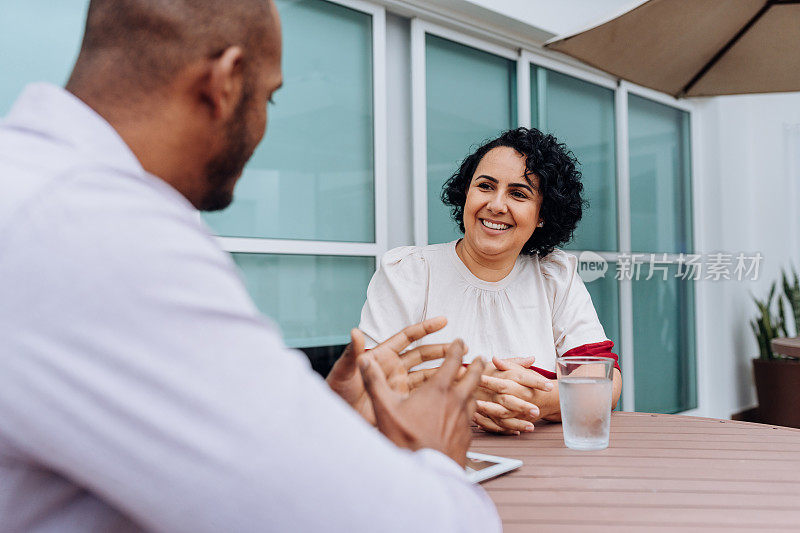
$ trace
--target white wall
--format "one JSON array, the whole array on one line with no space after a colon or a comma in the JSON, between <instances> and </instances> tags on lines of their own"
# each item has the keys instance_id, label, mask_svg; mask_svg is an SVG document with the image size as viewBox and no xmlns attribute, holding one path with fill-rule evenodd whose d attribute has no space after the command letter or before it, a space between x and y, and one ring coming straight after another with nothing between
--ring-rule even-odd
<instances>
[{"instance_id":1,"label":"white wall","mask_svg":"<svg viewBox=\"0 0 800 533\"><path fill-rule=\"evenodd\" d=\"M800 92L791 94L720 97L701 100L694 120L699 120L700 138L696 140L695 149L700 150L699 185L695 199L703 216L696 223L697 238L704 251L759 252L764 256L760 278L754 282L704 282L704 303L698 311L701 315L700 348L699 357L706 370L707 383L703 386L705 411L708 416L724 417L756 404L752 383L750 359L759 353L748 322L755 314L750 294L764 297L771 282L777 279L781 268L792 262L800 267L800 103Z\"/></svg>"}]
</instances>

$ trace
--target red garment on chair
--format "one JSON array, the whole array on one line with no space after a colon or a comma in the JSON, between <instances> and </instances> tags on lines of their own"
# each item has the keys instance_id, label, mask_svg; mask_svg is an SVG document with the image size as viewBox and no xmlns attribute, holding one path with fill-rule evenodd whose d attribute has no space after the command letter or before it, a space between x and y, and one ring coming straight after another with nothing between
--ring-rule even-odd
<instances>
[{"instance_id":1,"label":"red garment on chair","mask_svg":"<svg viewBox=\"0 0 800 533\"><path fill-rule=\"evenodd\" d=\"M606 357L614 360L614 367L621 372L618 362L618 355L610 351L614 345L613 341L608 340L600 342L582 345L574 348L566 352L561 356L596 357ZM529 367L549 379L556 379L557 376L555 372L539 368L535 366Z\"/></svg>"}]
</instances>

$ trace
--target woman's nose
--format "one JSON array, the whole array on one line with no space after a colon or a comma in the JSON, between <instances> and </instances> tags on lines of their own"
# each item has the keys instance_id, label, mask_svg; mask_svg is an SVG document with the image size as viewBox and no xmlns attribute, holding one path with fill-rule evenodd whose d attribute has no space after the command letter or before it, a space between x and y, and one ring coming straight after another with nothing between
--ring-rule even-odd
<instances>
[{"instance_id":1,"label":"woman's nose","mask_svg":"<svg viewBox=\"0 0 800 533\"><path fill-rule=\"evenodd\" d=\"M505 213L507 210L507 205L504 198L503 194L495 194L490 200L487 205L487 207L491 212L496 213Z\"/></svg>"}]
</instances>

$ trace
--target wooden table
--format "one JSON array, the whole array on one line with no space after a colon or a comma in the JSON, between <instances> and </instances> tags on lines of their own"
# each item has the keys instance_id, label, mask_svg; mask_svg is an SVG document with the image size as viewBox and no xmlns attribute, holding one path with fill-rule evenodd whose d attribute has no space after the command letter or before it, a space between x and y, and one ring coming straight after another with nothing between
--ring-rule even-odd
<instances>
[{"instance_id":1,"label":"wooden table","mask_svg":"<svg viewBox=\"0 0 800 533\"><path fill-rule=\"evenodd\" d=\"M800 531L800 430L736 421L665 415L615 412L612 416L610 448L602 451L584 452L569 450L563 445L561 424L538 425L534 433L515 437L495 436L476 430L472 451L521 459L525 463L520 469L482 484L497 505L506 532L531 531L550 532L573 531L609 532L658 531L698 531L704 533L728 531Z\"/></svg>"},{"instance_id":2,"label":"wooden table","mask_svg":"<svg viewBox=\"0 0 800 533\"><path fill-rule=\"evenodd\" d=\"M771 341L772 348L775 353L796 358L800 358L800 336L796 337L790 338L776 338Z\"/></svg>"}]
</instances>

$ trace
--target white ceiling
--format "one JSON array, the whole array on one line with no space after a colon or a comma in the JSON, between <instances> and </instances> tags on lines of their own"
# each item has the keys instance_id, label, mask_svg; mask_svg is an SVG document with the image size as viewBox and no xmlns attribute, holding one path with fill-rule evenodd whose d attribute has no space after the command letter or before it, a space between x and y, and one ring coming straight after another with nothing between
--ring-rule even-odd
<instances>
[{"instance_id":1,"label":"white ceiling","mask_svg":"<svg viewBox=\"0 0 800 533\"><path fill-rule=\"evenodd\" d=\"M605 18L609 18L642 3L643 0L484 0L466 0L471 3L513 18L555 34L573 33Z\"/></svg>"}]
</instances>

